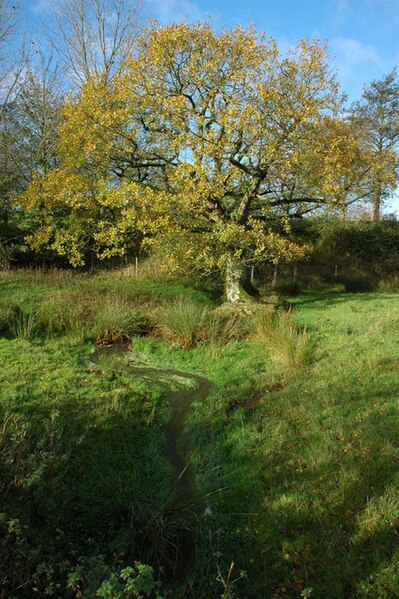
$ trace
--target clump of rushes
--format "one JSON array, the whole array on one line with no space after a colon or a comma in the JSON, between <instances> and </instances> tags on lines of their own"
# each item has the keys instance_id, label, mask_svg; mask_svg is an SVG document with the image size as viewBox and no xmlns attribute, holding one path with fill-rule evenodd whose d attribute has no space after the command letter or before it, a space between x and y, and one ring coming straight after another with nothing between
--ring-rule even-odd
<instances>
[{"instance_id":1,"label":"clump of rushes","mask_svg":"<svg viewBox=\"0 0 399 599\"><path fill-rule=\"evenodd\" d=\"M11 333L15 320L17 316L21 310L18 304L12 300L5 298L0 303L0 334L7 334Z\"/></svg>"},{"instance_id":2,"label":"clump of rushes","mask_svg":"<svg viewBox=\"0 0 399 599\"><path fill-rule=\"evenodd\" d=\"M249 306L244 306L240 304L224 304L213 310L210 315L206 331L206 340L211 343L226 344L232 341L245 339L251 331L253 319L253 309Z\"/></svg>"},{"instance_id":3,"label":"clump of rushes","mask_svg":"<svg viewBox=\"0 0 399 599\"><path fill-rule=\"evenodd\" d=\"M142 311L134 307L125 299L114 296L107 296L97 309L94 318L92 333L95 340L96 344L100 345L116 343L122 343L130 340L132 336L143 334L149 331L151 327L148 317L144 315Z\"/></svg>"},{"instance_id":4,"label":"clump of rushes","mask_svg":"<svg viewBox=\"0 0 399 599\"><path fill-rule=\"evenodd\" d=\"M393 275L389 277L387 277L379 281L378 286L378 291L382 293L399 293L399 276L397 275Z\"/></svg>"},{"instance_id":5,"label":"clump of rushes","mask_svg":"<svg viewBox=\"0 0 399 599\"><path fill-rule=\"evenodd\" d=\"M178 343L181 347L188 349L192 347L199 341L205 337L210 311L208 307L182 296L174 302L164 304L157 312L156 320L157 324L155 331L157 334L172 342Z\"/></svg>"},{"instance_id":6,"label":"clump of rushes","mask_svg":"<svg viewBox=\"0 0 399 599\"><path fill-rule=\"evenodd\" d=\"M38 324L37 317L36 313L27 313L20 310L14 317L11 323L10 329L11 333L15 338L22 339L29 341L33 339L37 336L38 330Z\"/></svg>"},{"instance_id":7,"label":"clump of rushes","mask_svg":"<svg viewBox=\"0 0 399 599\"><path fill-rule=\"evenodd\" d=\"M67 289L60 289L51 294L39 304L37 315L39 328L48 336L56 336L70 333L84 335L84 332L88 330L92 319L92 307L88 297Z\"/></svg>"},{"instance_id":8,"label":"clump of rushes","mask_svg":"<svg viewBox=\"0 0 399 599\"><path fill-rule=\"evenodd\" d=\"M306 328L300 328L293 321L291 311L277 312L267 307L263 307L258 310L256 317L255 335L263 340L270 351L273 358L280 363L284 370L291 374L295 374L300 373L303 369L311 364L314 350L314 346Z\"/></svg>"}]
</instances>

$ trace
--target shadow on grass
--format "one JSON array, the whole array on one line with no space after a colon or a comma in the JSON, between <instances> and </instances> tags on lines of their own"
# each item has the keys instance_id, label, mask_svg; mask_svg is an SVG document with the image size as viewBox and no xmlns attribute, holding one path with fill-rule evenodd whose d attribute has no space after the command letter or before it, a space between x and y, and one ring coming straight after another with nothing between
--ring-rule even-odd
<instances>
[{"instance_id":1,"label":"shadow on grass","mask_svg":"<svg viewBox=\"0 0 399 599\"><path fill-rule=\"evenodd\" d=\"M70 596L66 590L66 576L76 568L94 585L92 597L102 581L95 567L85 572L81 564L99 557L110 567L116 564L129 564L137 560L167 569L173 569L175 558L175 543L182 527L171 507L174 498L173 475L164 451L162 407L162 396L148 388L148 398L123 388L126 380L115 377L109 382L92 374L87 377L100 391L108 388L110 397L103 396L102 402L75 396L71 387L71 399L61 396L60 401L49 398L41 403L27 397L11 406L0 405L5 424L0 434L1 498L2 510L14 521L19 519L28 536L24 547L15 535L8 536L7 546L0 539L0 565L11 556L7 573L0 569L3 591L12 596L23 579L27 591L17 596L30 597L34 587L47 596ZM59 584L66 594L52 594L52 586ZM22 559L24 563L23 570L14 570ZM116 385L118 393L111 394Z\"/></svg>"},{"instance_id":2,"label":"shadow on grass","mask_svg":"<svg viewBox=\"0 0 399 599\"><path fill-rule=\"evenodd\" d=\"M202 571L196 573L197 584L192 596L203 599L220 596L220 586L204 593L202 582L219 568L226 573L231 562L246 572L246 577L236 582L238 597L300 597L302 593L313 598L345 599L351 597L396 597L398 592L397 561L399 525L399 503L396 487L399 453L399 420L394 406L384 408L384 392L372 385L356 396L341 394L337 410L351 403L354 414L362 410L366 413L357 421L348 418L344 426L334 427L334 414L320 435L315 427L307 425L306 410L295 411L301 400L289 400L288 393L274 394L260 403L256 411L238 410L227 419L223 414L212 416L203 411L203 418L192 424L190 434L203 449L198 480L209 487L224 484L229 487L214 503L214 515L205 522L201 539ZM399 392L398 382L391 390L392 396ZM378 573L383 567L385 576ZM268 437L275 440L268 444Z\"/></svg>"}]
</instances>

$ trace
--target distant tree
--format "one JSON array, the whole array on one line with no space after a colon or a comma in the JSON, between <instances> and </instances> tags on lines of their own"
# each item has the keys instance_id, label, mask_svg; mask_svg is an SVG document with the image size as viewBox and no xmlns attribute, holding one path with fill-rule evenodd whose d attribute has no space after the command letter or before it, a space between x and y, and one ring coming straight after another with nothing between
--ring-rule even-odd
<instances>
[{"instance_id":1,"label":"distant tree","mask_svg":"<svg viewBox=\"0 0 399 599\"><path fill-rule=\"evenodd\" d=\"M91 76L102 77L109 80L118 68L123 60L131 53L134 46L141 17L141 0L55 0L53 4L53 10L55 25L50 32L51 42L59 56L66 76L76 84L80 86L87 82Z\"/></svg>"},{"instance_id":2,"label":"distant tree","mask_svg":"<svg viewBox=\"0 0 399 599\"><path fill-rule=\"evenodd\" d=\"M63 100L58 87L57 73L53 71L51 59L35 55L35 65L27 59L14 93L4 102L0 123L0 238L10 257L19 252L18 248L25 246L24 237L31 223L21 211L17 196L27 189L35 173L45 174L56 165L56 150L60 121L60 110Z\"/></svg>"},{"instance_id":3,"label":"distant tree","mask_svg":"<svg viewBox=\"0 0 399 599\"><path fill-rule=\"evenodd\" d=\"M5 168L1 171L12 173L13 182L12 189L15 193L26 188L35 172L45 173L55 166L56 158L56 146L60 122L60 111L63 101L57 80L57 73L53 71L49 60L42 57L40 63L34 66L27 62L18 93L15 98L7 103L0 129L0 159Z\"/></svg>"},{"instance_id":4,"label":"distant tree","mask_svg":"<svg viewBox=\"0 0 399 599\"><path fill-rule=\"evenodd\" d=\"M20 75L23 69L24 61L24 53L19 50L18 47L14 47L14 52L10 52L11 45L18 33L19 27L20 5L18 1L4 0L0 0L0 119L4 107L12 96L18 83Z\"/></svg>"},{"instance_id":5,"label":"distant tree","mask_svg":"<svg viewBox=\"0 0 399 599\"><path fill-rule=\"evenodd\" d=\"M372 167L366 190L373 206L373 221L380 220L381 209L383 202L396 187L398 180L399 157L398 153L399 133L399 80L397 70L394 69L380 80L374 80L364 89L361 99L351 107L351 119L363 138L372 159Z\"/></svg>"}]
</instances>

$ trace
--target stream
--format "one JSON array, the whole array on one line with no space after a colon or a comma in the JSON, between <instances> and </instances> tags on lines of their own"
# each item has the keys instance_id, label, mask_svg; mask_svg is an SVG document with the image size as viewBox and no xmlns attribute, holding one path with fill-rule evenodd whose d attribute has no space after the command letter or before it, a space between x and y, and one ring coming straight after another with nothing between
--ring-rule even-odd
<instances>
[{"instance_id":1,"label":"stream","mask_svg":"<svg viewBox=\"0 0 399 599\"><path fill-rule=\"evenodd\" d=\"M193 522L199 515L211 513L196 490L194 473L189 458L190 444L187 435L183 434L187 415L193 402L206 400L213 383L204 377L179 370L141 365L137 366L128 362L129 348L125 345L112 345L98 348L94 350L89 359L90 365L95 367L103 366L116 370L121 370L132 376L155 382L164 392L170 407L170 417L165 427L165 451L174 471L174 487L175 495L173 504L177 512L185 513L186 522L182 519L182 528L175 541L176 553L171 574L171 578L175 580L186 574L193 566L195 541L196 536Z\"/></svg>"},{"instance_id":2,"label":"stream","mask_svg":"<svg viewBox=\"0 0 399 599\"><path fill-rule=\"evenodd\" d=\"M113 345L97 348L90 356L90 363L95 366L103 365L120 368L130 375L155 382L164 390L170 407L170 418L165 427L165 451L175 473L175 489L178 501L182 503L188 503L195 498L195 490L193 472L188 458L189 446L183 435L187 414L193 402L205 400L212 386L211 381L199 375L173 369L160 369L152 367L125 364L129 349L126 345Z\"/></svg>"}]
</instances>

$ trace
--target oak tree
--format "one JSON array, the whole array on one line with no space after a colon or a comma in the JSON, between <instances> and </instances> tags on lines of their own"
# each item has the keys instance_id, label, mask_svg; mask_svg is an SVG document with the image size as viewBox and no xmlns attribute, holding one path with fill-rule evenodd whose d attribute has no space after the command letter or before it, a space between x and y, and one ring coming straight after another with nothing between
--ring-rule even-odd
<instances>
[{"instance_id":1,"label":"oak tree","mask_svg":"<svg viewBox=\"0 0 399 599\"><path fill-rule=\"evenodd\" d=\"M36 240L57 245L55 223L50 222L57 209L67 206L70 222L76 222L76 214L89 211L99 223L98 206L115 220L110 230L108 217L102 221L109 251L121 251L120 242L130 227L136 227L161 245L169 260L190 261L196 268L224 269L227 299L237 301L240 296L240 280L246 265L259 257L292 259L304 252L287 235L289 210L315 203L314 147L327 115L333 116L340 105L339 89L329 67L325 46L305 40L282 56L275 41L259 36L253 28L246 30L238 27L216 33L209 23L194 25L183 23L162 28L153 27L140 38L136 52L131 54L109 83L92 77L83 89L80 98L66 105L59 149L63 164L57 173L35 181L27 196L30 207L40 204L47 216L47 223L37 230ZM322 184L317 191L317 206L327 200ZM81 260L76 242L71 255L76 264ZM299 181L294 194L288 185L294 180ZM58 192L54 183L62 177L63 183Z\"/></svg>"}]
</instances>

